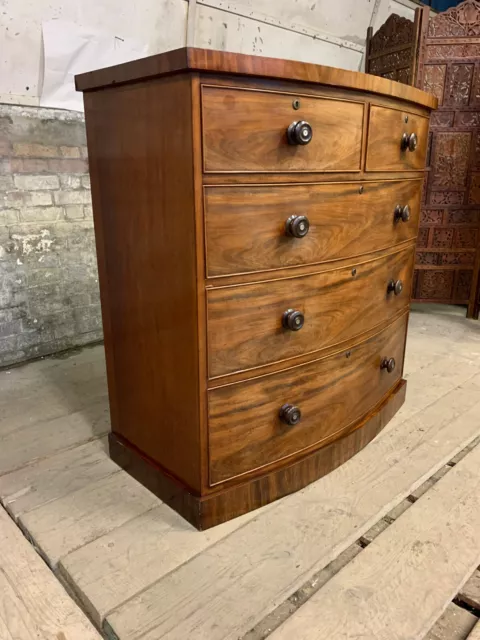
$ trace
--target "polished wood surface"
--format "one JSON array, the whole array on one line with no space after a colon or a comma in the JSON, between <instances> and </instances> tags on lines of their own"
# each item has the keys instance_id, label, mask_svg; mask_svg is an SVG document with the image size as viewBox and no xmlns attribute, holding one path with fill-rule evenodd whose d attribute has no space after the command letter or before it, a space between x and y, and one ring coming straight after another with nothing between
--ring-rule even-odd
<instances>
[{"instance_id":1,"label":"polished wood surface","mask_svg":"<svg viewBox=\"0 0 480 640\"><path fill-rule=\"evenodd\" d=\"M422 181L417 179L407 181L357 182L304 186L306 185L205 187L205 209L207 274L211 277L268 270L322 262L357 256L391 247L416 237L418 222ZM308 234L302 238L289 237L285 231L285 223L291 215L307 216L310 226ZM410 207L410 220L406 223L394 220L394 209L397 204Z\"/></svg>"},{"instance_id":2,"label":"polished wood surface","mask_svg":"<svg viewBox=\"0 0 480 640\"><path fill-rule=\"evenodd\" d=\"M389 96L421 105L434 110L438 103L434 95L383 78L336 68L297 61L194 48L181 48L130 62L78 75L75 79L77 91L86 91L134 81L154 79L175 73L189 70L213 73L281 79L358 90L380 95Z\"/></svg>"},{"instance_id":3,"label":"polished wood surface","mask_svg":"<svg viewBox=\"0 0 480 640\"><path fill-rule=\"evenodd\" d=\"M434 99L418 92L408 93L392 82L313 65L185 49L77 77L77 86L84 91L112 423L110 451L116 461L199 528L207 528L295 491L341 464L373 437L404 401L405 383L401 380L423 165L424 144L418 124L426 123ZM414 159L407 162L399 150L404 127L414 127L421 141ZM309 144L292 144L286 128L302 120L311 124L313 135ZM291 216L308 216L309 230L304 238L285 236L285 222ZM403 221L393 219L397 205L410 207ZM279 429L279 402L289 405ZM295 405L304 412L301 421L292 427L297 417Z\"/></svg>"},{"instance_id":4,"label":"polished wood surface","mask_svg":"<svg viewBox=\"0 0 480 640\"><path fill-rule=\"evenodd\" d=\"M209 433L210 483L215 484L263 467L338 437L345 428L361 419L387 395L401 377L406 319L406 315L395 323L369 340L325 359L264 377L215 389L209 392ZM301 411L301 421L293 426L283 423L279 416L280 408L287 403L298 406ZM396 369L390 373L380 367L383 358L395 358Z\"/></svg>"},{"instance_id":5,"label":"polished wood surface","mask_svg":"<svg viewBox=\"0 0 480 640\"><path fill-rule=\"evenodd\" d=\"M410 170L414 171L423 170L425 166L429 123L429 119L409 112L372 105L370 111L366 166L366 171L401 171ZM418 145L415 151L401 150L401 140L404 133L417 135Z\"/></svg>"},{"instance_id":6,"label":"polished wood surface","mask_svg":"<svg viewBox=\"0 0 480 640\"><path fill-rule=\"evenodd\" d=\"M385 322L409 304L414 251L412 247L374 260L355 263L343 268L306 276L287 278L254 284L214 288L207 291L208 340L209 371L211 378L245 370L273 362L278 362L307 353L314 353L324 348L357 336ZM282 327L282 314L290 308L304 313L305 324L298 332ZM404 282L402 294L386 293L391 280Z\"/></svg>"},{"instance_id":7,"label":"polished wood surface","mask_svg":"<svg viewBox=\"0 0 480 640\"><path fill-rule=\"evenodd\" d=\"M293 94L202 86L202 111L204 172L275 172L316 171L360 171L364 105L360 103L318 98ZM288 144L287 129L291 122L307 121L313 129L313 137L310 143L305 145ZM293 105L297 99L300 107L296 110Z\"/></svg>"},{"instance_id":8,"label":"polished wood surface","mask_svg":"<svg viewBox=\"0 0 480 640\"><path fill-rule=\"evenodd\" d=\"M198 347L196 305L194 203L193 186L191 96L190 79L184 75L165 79L162 83L138 84L113 91L88 93L84 95L89 155L92 172L92 196L96 231L102 306L108 323L105 338L113 430L169 468L172 473L194 489L200 490L201 480L199 452ZM176 136L161 124L174 119L183 132L183 136Z\"/></svg>"},{"instance_id":9,"label":"polished wood surface","mask_svg":"<svg viewBox=\"0 0 480 640\"><path fill-rule=\"evenodd\" d=\"M173 479L151 459L141 454L127 442L112 433L109 435L110 453L116 463L178 512L199 530L204 530L270 503L302 488L334 470L352 457L367 445L388 423L404 403L406 390L406 380L401 380L384 401L370 412L363 420L352 426L341 438L267 474L238 483L231 483L225 487L219 485L216 491L208 493L202 497L195 496Z\"/></svg>"}]
</instances>

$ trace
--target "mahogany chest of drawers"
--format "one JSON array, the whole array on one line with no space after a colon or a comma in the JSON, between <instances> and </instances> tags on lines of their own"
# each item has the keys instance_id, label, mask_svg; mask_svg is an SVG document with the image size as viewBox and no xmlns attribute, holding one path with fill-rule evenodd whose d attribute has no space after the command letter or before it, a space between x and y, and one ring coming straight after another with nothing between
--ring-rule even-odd
<instances>
[{"instance_id":1,"label":"mahogany chest of drawers","mask_svg":"<svg viewBox=\"0 0 480 640\"><path fill-rule=\"evenodd\" d=\"M77 76L77 87L84 95L112 424L109 449L114 460L199 528L207 528L297 490L340 465L373 439L403 403L406 383L402 378L414 253L427 144L429 114L437 99L416 89L381 78L309 64L194 49L184 49Z\"/></svg>"}]
</instances>

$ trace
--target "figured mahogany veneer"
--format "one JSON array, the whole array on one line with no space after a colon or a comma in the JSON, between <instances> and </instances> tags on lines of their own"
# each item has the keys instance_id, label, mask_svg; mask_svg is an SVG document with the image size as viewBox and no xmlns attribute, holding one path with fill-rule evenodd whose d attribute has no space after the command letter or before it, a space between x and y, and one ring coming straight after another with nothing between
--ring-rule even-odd
<instances>
[{"instance_id":1,"label":"figured mahogany veneer","mask_svg":"<svg viewBox=\"0 0 480 640\"><path fill-rule=\"evenodd\" d=\"M207 314L209 373L212 378L309 353L313 354L322 349L356 337L387 321L409 305L410 297L409 285L413 274L414 246L379 258L355 263L350 266L318 273L255 283L213 288L207 291ZM300 311L305 319L303 327L296 332L282 326L283 313L289 309ZM390 281L399 281L405 284L401 294L387 291Z\"/></svg>"},{"instance_id":2,"label":"figured mahogany veneer","mask_svg":"<svg viewBox=\"0 0 480 640\"><path fill-rule=\"evenodd\" d=\"M414 171L423 170L425 166L429 121L429 117L424 117L401 110L397 110L376 106L372 106L370 111L368 145L367 150L366 171L401 171L410 170ZM415 151L402 148L399 142L404 134L417 136L418 145Z\"/></svg>"},{"instance_id":3,"label":"figured mahogany veneer","mask_svg":"<svg viewBox=\"0 0 480 640\"><path fill-rule=\"evenodd\" d=\"M110 453L118 463L199 528L207 528L293 492L334 469L366 445L401 406L406 391L402 374L412 271L430 109L436 106L435 97L384 79L309 64L190 49L184 49L79 76L76 81L84 96L112 425ZM413 137L402 148L402 134Z\"/></svg>"},{"instance_id":4,"label":"figured mahogany veneer","mask_svg":"<svg viewBox=\"0 0 480 640\"><path fill-rule=\"evenodd\" d=\"M416 239L419 216L421 179L404 181L355 182L303 185L221 186L205 188L206 259L208 276L212 277L270 270L307 264L313 264L360 256ZM299 239L285 234L286 221L293 215L307 216L309 223L308 233ZM410 207L410 220L406 223L394 217L397 205Z\"/></svg>"},{"instance_id":5,"label":"figured mahogany veneer","mask_svg":"<svg viewBox=\"0 0 480 640\"><path fill-rule=\"evenodd\" d=\"M265 172L270 173L304 171L360 171L364 110L364 103L329 99L285 93L208 86L202 88L203 154L205 172ZM311 143L303 147L287 144L287 125L298 120L306 120L315 131ZM294 99L298 101L298 109L292 108ZM296 112L301 113L301 118L296 117ZM262 128L257 127L259 122L263 123Z\"/></svg>"},{"instance_id":6,"label":"figured mahogany veneer","mask_svg":"<svg viewBox=\"0 0 480 640\"><path fill-rule=\"evenodd\" d=\"M359 420L384 399L400 379L403 366L404 340L408 318L404 315L392 325L368 340L320 360L288 369L282 372L214 389L209 392L209 435L210 481L212 485L260 468L330 441ZM302 415L300 422L294 426L287 425L279 418L279 410L286 402L298 406ZM381 362L385 356L395 359L395 370L389 373L386 368L381 369Z\"/></svg>"}]
</instances>

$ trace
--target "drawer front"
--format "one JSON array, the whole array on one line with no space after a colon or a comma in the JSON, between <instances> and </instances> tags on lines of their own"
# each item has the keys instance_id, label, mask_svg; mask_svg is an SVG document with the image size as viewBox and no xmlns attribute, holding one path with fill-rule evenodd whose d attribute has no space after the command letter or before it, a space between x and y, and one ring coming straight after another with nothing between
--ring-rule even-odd
<instances>
[{"instance_id":1,"label":"drawer front","mask_svg":"<svg viewBox=\"0 0 480 640\"><path fill-rule=\"evenodd\" d=\"M203 86L202 91L203 152L205 172L235 172L358 171L360 166L364 104L306 96L297 97L291 94ZM306 121L312 126L313 136L308 144L288 144L287 129L292 122ZM301 104L296 111L292 105L297 98Z\"/></svg>"},{"instance_id":2,"label":"drawer front","mask_svg":"<svg viewBox=\"0 0 480 640\"><path fill-rule=\"evenodd\" d=\"M351 349L312 363L260 378L215 389L209 392L209 433L210 483L215 484L249 472L333 439L363 418L381 401L401 378L407 320L404 316L380 333ZM286 424L280 417L280 409L287 404L297 407L302 411L300 421L294 425ZM381 367L384 359L395 359L395 367L393 371Z\"/></svg>"},{"instance_id":3,"label":"drawer front","mask_svg":"<svg viewBox=\"0 0 480 640\"><path fill-rule=\"evenodd\" d=\"M295 266L357 256L389 247L414 238L417 234L422 180L362 183L320 184L306 186L261 186L205 187L205 200L207 272L210 277ZM308 234L296 238L291 216L306 216L309 224ZM410 208L410 219L404 223L395 211L397 205Z\"/></svg>"},{"instance_id":4,"label":"drawer front","mask_svg":"<svg viewBox=\"0 0 480 640\"><path fill-rule=\"evenodd\" d=\"M429 122L429 118L410 113L378 106L371 106L369 120L369 125L367 147L366 171L394 171L423 170L425 166ZM416 150L402 148L402 138L405 133L409 136L415 134L417 141Z\"/></svg>"},{"instance_id":5,"label":"drawer front","mask_svg":"<svg viewBox=\"0 0 480 640\"><path fill-rule=\"evenodd\" d=\"M400 312L409 303L413 261L413 248L359 264L326 272L252 284L223 287L207 290L208 340L209 373L212 378L314 352L350 339L374 328ZM284 313L291 309L304 315L304 325L299 331L284 327ZM389 282L399 280L403 282L403 291L397 295L387 291Z\"/></svg>"}]
</instances>

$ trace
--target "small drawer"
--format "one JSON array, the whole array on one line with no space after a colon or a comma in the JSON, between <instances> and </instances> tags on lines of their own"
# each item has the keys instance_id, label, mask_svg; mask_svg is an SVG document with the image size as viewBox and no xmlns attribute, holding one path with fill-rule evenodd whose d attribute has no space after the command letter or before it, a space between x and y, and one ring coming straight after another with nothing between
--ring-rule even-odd
<instances>
[{"instance_id":1,"label":"small drawer","mask_svg":"<svg viewBox=\"0 0 480 640\"><path fill-rule=\"evenodd\" d=\"M207 322L209 375L213 378L308 354L344 342L380 325L409 305L414 249L405 250L346 267L325 272L250 284L221 287L207 290ZM389 289L392 282L397 285L396 292Z\"/></svg>"},{"instance_id":2,"label":"small drawer","mask_svg":"<svg viewBox=\"0 0 480 640\"><path fill-rule=\"evenodd\" d=\"M372 105L370 111L367 147L366 171L422 171L425 167L429 118L403 111Z\"/></svg>"},{"instance_id":3,"label":"small drawer","mask_svg":"<svg viewBox=\"0 0 480 640\"><path fill-rule=\"evenodd\" d=\"M255 90L202 86L203 158L205 172L295 172L360 171L364 104L316 97ZM288 136L290 124L306 122L310 128L292 127ZM310 142L308 133L313 133Z\"/></svg>"},{"instance_id":4,"label":"small drawer","mask_svg":"<svg viewBox=\"0 0 480 640\"><path fill-rule=\"evenodd\" d=\"M236 186L206 187L204 199L205 207L207 276L212 277L282 268L353 257L390 247L415 238L417 233L422 180L367 182L302 185Z\"/></svg>"},{"instance_id":5,"label":"small drawer","mask_svg":"<svg viewBox=\"0 0 480 640\"><path fill-rule=\"evenodd\" d=\"M256 470L309 449L326 444L351 429L380 403L401 378L407 322L405 315L365 342L329 357L267 376L210 390L208 395L210 484L214 485Z\"/></svg>"}]
</instances>

